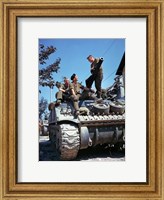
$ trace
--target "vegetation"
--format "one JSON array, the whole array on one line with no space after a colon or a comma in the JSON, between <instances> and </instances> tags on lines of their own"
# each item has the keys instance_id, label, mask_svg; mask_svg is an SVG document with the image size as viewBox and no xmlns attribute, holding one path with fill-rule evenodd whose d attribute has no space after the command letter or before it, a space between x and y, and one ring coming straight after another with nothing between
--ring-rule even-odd
<instances>
[{"instance_id":1,"label":"vegetation","mask_svg":"<svg viewBox=\"0 0 164 200\"><path fill-rule=\"evenodd\" d=\"M48 104L47 98L46 100L43 96L40 101L39 99L39 119L42 119L43 114L46 115L47 113L46 111Z\"/></svg>"},{"instance_id":2,"label":"vegetation","mask_svg":"<svg viewBox=\"0 0 164 200\"><path fill-rule=\"evenodd\" d=\"M51 64L45 67L43 67L40 69L39 70L39 86L43 86L43 87L47 86L51 88L53 88L55 84L55 82L52 76L55 71L57 73L60 67L59 67L61 59L59 58L58 58ZM46 60L48 60L50 55L56 52L56 47L51 46L45 47L45 46L41 44L39 47L39 61L40 65L44 65L46 64Z\"/></svg>"}]
</instances>

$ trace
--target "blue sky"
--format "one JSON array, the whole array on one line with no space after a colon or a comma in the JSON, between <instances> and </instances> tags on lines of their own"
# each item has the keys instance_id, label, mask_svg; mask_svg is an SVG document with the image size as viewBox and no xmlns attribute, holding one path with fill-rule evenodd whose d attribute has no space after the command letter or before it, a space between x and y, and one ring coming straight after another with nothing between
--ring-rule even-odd
<instances>
[{"instance_id":1,"label":"blue sky","mask_svg":"<svg viewBox=\"0 0 164 200\"><path fill-rule=\"evenodd\" d=\"M85 79L90 76L90 64L86 58L90 54L97 58L102 57L104 58L103 66L103 70L104 76L102 83L102 88L106 88L113 84L116 71L118 67L125 49L125 39L110 38L96 39L83 39L39 39L39 44L43 44L45 47L51 45L57 48L57 51L49 56L49 59L47 60L45 65L40 65L39 68L45 67L53 63L57 58L61 58L60 69L58 73L54 73L53 76L55 81L63 81L62 77L66 76L66 77L70 78L73 73L77 73L80 82L85 86ZM50 87L39 87L41 94L39 94L39 100L42 96L50 102ZM55 93L57 92L57 88L55 86L51 92L51 101L55 101ZM93 83L93 88L95 88L94 85Z\"/></svg>"}]
</instances>

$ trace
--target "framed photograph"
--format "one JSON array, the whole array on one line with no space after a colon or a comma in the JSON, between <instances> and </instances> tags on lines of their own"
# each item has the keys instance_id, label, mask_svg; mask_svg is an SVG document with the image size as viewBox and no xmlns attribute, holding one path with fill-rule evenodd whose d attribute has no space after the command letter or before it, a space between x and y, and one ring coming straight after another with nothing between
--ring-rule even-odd
<instances>
[{"instance_id":1,"label":"framed photograph","mask_svg":"<svg viewBox=\"0 0 164 200\"><path fill-rule=\"evenodd\" d=\"M146 199L163 199L163 170L162 166L163 160L163 74L164 63L163 50L163 17L164 1L131 1L127 0L121 1L83 1L75 0L71 1L45 0L39 2L23 0L4 0L0 3L1 13L1 24L3 28L0 35L1 47L1 66L0 70L1 80L1 113L0 150L1 154L0 159L0 195L1 199L32 199L36 198L53 199Z\"/></svg>"}]
</instances>

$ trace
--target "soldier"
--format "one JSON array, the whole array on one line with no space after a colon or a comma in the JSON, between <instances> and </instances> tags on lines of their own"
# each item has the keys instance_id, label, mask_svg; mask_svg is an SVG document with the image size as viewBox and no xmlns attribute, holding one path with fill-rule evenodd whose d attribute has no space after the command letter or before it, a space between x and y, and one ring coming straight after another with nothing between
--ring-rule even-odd
<instances>
[{"instance_id":1,"label":"soldier","mask_svg":"<svg viewBox=\"0 0 164 200\"><path fill-rule=\"evenodd\" d=\"M75 114L78 115L79 113L79 108L78 101L81 100L91 99L95 99L96 98L92 96L92 93L93 91L83 86L79 83L78 82L78 76L75 74L74 73L71 77L72 83L70 83L70 92L71 96L70 97L73 102L73 103L75 110ZM80 91L82 88L83 92L81 93Z\"/></svg>"},{"instance_id":2,"label":"soldier","mask_svg":"<svg viewBox=\"0 0 164 200\"><path fill-rule=\"evenodd\" d=\"M64 77L64 84L59 83L61 82L56 82L56 86L58 89L59 90L56 94L56 99L57 99L56 103L59 104L60 104L62 100L68 100L69 96L70 96L69 93L69 86L70 82L68 78Z\"/></svg>"},{"instance_id":3,"label":"soldier","mask_svg":"<svg viewBox=\"0 0 164 200\"><path fill-rule=\"evenodd\" d=\"M98 99L99 98L101 98L101 87L103 76L103 70L101 65L103 61L103 58L95 58L91 55L90 54L87 58L88 60L91 64L91 68L90 70L92 75L87 79L86 80L86 87L91 88L94 81L95 81L95 87L97 91L96 91Z\"/></svg>"}]
</instances>

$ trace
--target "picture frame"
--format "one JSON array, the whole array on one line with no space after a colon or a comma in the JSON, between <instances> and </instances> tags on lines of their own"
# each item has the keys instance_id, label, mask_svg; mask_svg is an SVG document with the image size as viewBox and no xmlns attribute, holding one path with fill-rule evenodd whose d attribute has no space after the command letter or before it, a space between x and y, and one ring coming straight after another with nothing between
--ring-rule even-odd
<instances>
[{"instance_id":1,"label":"picture frame","mask_svg":"<svg viewBox=\"0 0 164 200\"><path fill-rule=\"evenodd\" d=\"M129 199L133 200L136 199L164 199L163 180L164 182L164 170L162 166L164 161L163 156L163 129L164 131L163 122L164 119L163 114L164 104L163 100L164 90L164 81L163 77L164 73L164 61L163 50L164 44L163 40L164 0L157 1L153 0L132 1L130 0L119 1L115 0L98 2L98 0L87 1L73 0L69 1L65 0L43 0L39 1L31 0L11 0L10 2L6 0L0 1L1 15L1 26L2 26L0 38L1 44L1 49L0 53L1 61L0 75L1 79L0 90L1 106L0 123L1 127L0 136L0 188L0 195L1 199L38 199L42 198L47 199ZM17 135L18 121L18 116L17 79L18 74L17 63L17 29L17 17L64 17L147 17L147 123L147 179L146 183L17 183L17 159L18 161L17 151L18 133Z\"/></svg>"}]
</instances>

